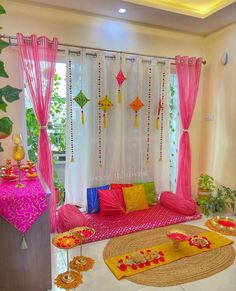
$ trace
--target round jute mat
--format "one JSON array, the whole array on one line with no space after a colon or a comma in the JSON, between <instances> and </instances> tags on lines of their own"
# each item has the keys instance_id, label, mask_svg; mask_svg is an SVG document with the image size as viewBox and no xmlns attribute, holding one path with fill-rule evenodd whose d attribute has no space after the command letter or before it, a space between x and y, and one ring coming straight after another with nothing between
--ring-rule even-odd
<instances>
[{"instance_id":1,"label":"round jute mat","mask_svg":"<svg viewBox=\"0 0 236 291\"><path fill-rule=\"evenodd\" d=\"M232 264L235 258L235 252L232 245L222 247L190 257L187 257L171 263L151 269L146 271L126 278L128 280L139 284L158 287L163 287L177 285L190 282L208 277L223 270ZM166 234L169 229L176 229L181 230L191 236L195 234L199 234L208 230L190 225L182 225L178 224L160 228L134 233L123 236L112 238L107 244L103 252L103 258L105 259L127 253L136 251L140 249L164 243L168 241Z\"/></svg>"}]
</instances>

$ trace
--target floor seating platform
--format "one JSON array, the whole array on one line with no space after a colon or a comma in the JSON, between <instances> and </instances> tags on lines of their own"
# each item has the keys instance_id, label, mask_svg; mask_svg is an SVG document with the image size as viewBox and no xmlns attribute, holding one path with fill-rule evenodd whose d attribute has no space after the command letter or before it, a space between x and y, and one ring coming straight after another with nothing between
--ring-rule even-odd
<instances>
[{"instance_id":1,"label":"floor seating platform","mask_svg":"<svg viewBox=\"0 0 236 291\"><path fill-rule=\"evenodd\" d=\"M114 237L120 236L131 233L165 226L198 219L201 218L201 214L197 213L192 216L186 216L175 212L168 209L159 204L150 207L148 209L132 212L125 214L106 216L102 216L98 213L94 214L84 214L87 220L88 226L95 228L96 233L89 239L85 242L92 242L106 239Z\"/></svg>"}]
</instances>

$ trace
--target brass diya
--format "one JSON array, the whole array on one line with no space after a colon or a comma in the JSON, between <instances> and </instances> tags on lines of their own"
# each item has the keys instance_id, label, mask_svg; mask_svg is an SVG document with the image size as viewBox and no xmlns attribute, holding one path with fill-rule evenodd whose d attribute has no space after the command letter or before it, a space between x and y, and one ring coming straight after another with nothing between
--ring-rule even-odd
<instances>
[{"instance_id":1,"label":"brass diya","mask_svg":"<svg viewBox=\"0 0 236 291\"><path fill-rule=\"evenodd\" d=\"M180 243L189 239L189 236L181 230L175 229L170 229L172 230L168 231L167 236L171 241L172 239L174 249L177 250L180 248Z\"/></svg>"}]
</instances>

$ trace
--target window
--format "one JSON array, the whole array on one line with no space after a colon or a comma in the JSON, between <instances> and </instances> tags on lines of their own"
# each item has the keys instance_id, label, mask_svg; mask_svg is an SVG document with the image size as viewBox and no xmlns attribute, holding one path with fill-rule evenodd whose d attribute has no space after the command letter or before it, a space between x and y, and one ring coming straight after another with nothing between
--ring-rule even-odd
<instances>
[{"instance_id":1,"label":"window","mask_svg":"<svg viewBox=\"0 0 236 291\"><path fill-rule=\"evenodd\" d=\"M175 193L176 187L177 172L178 156L178 148L180 129L179 113L178 98L178 87L177 78L176 74L171 74L170 77L170 100L169 104L170 114L169 124L170 132L169 140L170 144L170 190Z\"/></svg>"}]
</instances>

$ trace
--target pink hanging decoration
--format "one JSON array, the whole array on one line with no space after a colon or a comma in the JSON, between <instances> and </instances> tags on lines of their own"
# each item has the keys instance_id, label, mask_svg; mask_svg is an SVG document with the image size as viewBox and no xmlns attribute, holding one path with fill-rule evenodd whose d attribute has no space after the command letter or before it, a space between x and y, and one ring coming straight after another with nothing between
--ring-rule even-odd
<instances>
[{"instance_id":1,"label":"pink hanging decoration","mask_svg":"<svg viewBox=\"0 0 236 291\"><path fill-rule=\"evenodd\" d=\"M119 88L118 89L118 102L121 103L122 101L122 95L120 87L121 87L123 83L126 79L126 78L123 73L121 69L120 70L117 75L116 77Z\"/></svg>"},{"instance_id":2,"label":"pink hanging decoration","mask_svg":"<svg viewBox=\"0 0 236 291\"><path fill-rule=\"evenodd\" d=\"M116 77L118 85L119 85L120 88L121 86L126 79L126 78L123 73L121 69L120 70L117 75Z\"/></svg>"}]
</instances>

